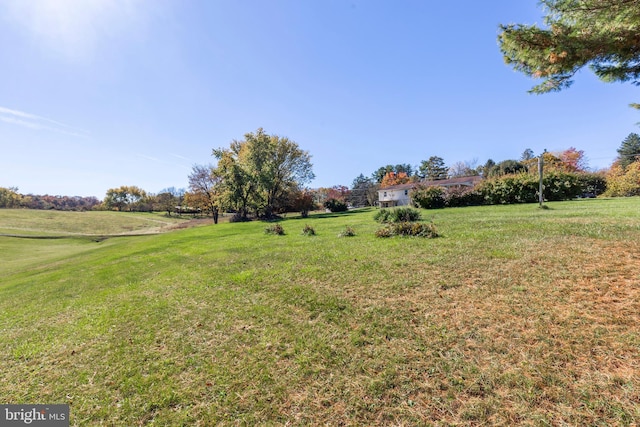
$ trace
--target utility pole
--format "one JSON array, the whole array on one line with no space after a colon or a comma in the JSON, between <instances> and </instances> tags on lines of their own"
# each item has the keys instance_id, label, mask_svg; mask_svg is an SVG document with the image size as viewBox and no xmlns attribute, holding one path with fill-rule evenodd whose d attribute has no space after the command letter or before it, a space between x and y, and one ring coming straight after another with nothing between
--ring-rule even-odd
<instances>
[{"instance_id":1,"label":"utility pole","mask_svg":"<svg viewBox=\"0 0 640 427\"><path fill-rule=\"evenodd\" d=\"M539 204L541 209L543 206L544 201L543 188L543 180L544 158L544 153L546 153L546 148L543 153L539 156L538 162L539 180Z\"/></svg>"}]
</instances>

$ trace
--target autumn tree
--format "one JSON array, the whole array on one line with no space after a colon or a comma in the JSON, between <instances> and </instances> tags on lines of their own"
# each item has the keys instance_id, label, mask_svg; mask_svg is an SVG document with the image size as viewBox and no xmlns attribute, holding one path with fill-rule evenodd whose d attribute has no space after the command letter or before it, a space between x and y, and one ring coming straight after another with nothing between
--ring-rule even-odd
<instances>
[{"instance_id":1,"label":"autumn tree","mask_svg":"<svg viewBox=\"0 0 640 427\"><path fill-rule=\"evenodd\" d=\"M542 155L544 164L544 171L565 171L565 166L563 163L561 158L559 157L560 153L554 153L545 151Z\"/></svg>"},{"instance_id":2,"label":"autumn tree","mask_svg":"<svg viewBox=\"0 0 640 427\"><path fill-rule=\"evenodd\" d=\"M317 204L324 207L327 202L332 201L340 202L342 204L347 205L349 201L351 190L347 186L341 185L335 185L331 187L321 187L313 191L314 199Z\"/></svg>"},{"instance_id":3,"label":"autumn tree","mask_svg":"<svg viewBox=\"0 0 640 427\"><path fill-rule=\"evenodd\" d=\"M640 158L640 135L634 133L630 133L622 142L620 147L617 151L619 155L619 163L623 169L627 167L632 163L638 161Z\"/></svg>"},{"instance_id":4,"label":"autumn tree","mask_svg":"<svg viewBox=\"0 0 640 427\"><path fill-rule=\"evenodd\" d=\"M545 12L544 26L516 24L500 26L499 44L506 63L511 65L514 69L531 77L543 79L542 83L532 88L531 93L542 93L561 90L570 86L574 75L585 66L589 66L600 79L606 82L624 82L629 81L640 85L640 38L637 33L640 23L640 2L636 0L540 0Z\"/></svg>"},{"instance_id":5,"label":"autumn tree","mask_svg":"<svg viewBox=\"0 0 640 427\"><path fill-rule=\"evenodd\" d=\"M326 189L325 199L333 199L343 201L341 202L346 202L349 197L350 193L350 189L346 186L342 185L335 185Z\"/></svg>"},{"instance_id":6,"label":"autumn tree","mask_svg":"<svg viewBox=\"0 0 640 427\"><path fill-rule=\"evenodd\" d=\"M189 191L192 200L197 200L199 205L201 205L205 211L210 213L214 220L214 224L218 223L220 204L220 195L222 191L221 178L212 165L193 165L191 174L188 177L189 187Z\"/></svg>"},{"instance_id":7,"label":"autumn tree","mask_svg":"<svg viewBox=\"0 0 640 427\"><path fill-rule=\"evenodd\" d=\"M127 209L130 211L136 210L138 206L147 196L147 192L136 186L122 186L120 187L107 190L105 198L103 202L104 206L108 209L114 209L121 211Z\"/></svg>"},{"instance_id":8,"label":"autumn tree","mask_svg":"<svg viewBox=\"0 0 640 427\"><path fill-rule=\"evenodd\" d=\"M228 149L214 149L213 154L218 160L217 173L222 178L225 199L237 207L244 219L247 217L248 209L253 208L259 214L270 217L280 208L286 206L290 194L314 178L309 153L299 148L298 144L288 138L265 133L260 127L255 133L247 133L242 141L233 140Z\"/></svg>"},{"instance_id":9,"label":"autumn tree","mask_svg":"<svg viewBox=\"0 0 640 427\"><path fill-rule=\"evenodd\" d=\"M175 187L171 187L161 190L155 197L155 208L162 211L166 211L168 216L170 216L177 206L181 205L185 192L183 189L176 189Z\"/></svg>"},{"instance_id":10,"label":"autumn tree","mask_svg":"<svg viewBox=\"0 0 640 427\"><path fill-rule=\"evenodd\" d=\"M0 208L15 208L19 207L21 203L22 197L18 192L18 188L14 187L4 188L6 187L0 187Z\"/></svg>"},{"instance_id":11,"label":"autumn tree","mask_svg":"<svg viewBox=\"0 0 640 427\"><path fill-rule=\"evenodd\" d=\"M569 172L586 172L588 168L588 162L586 158L583 150L578 150L574 147L570 147L570 148L559 153L557 157L559 158L562 163L564 171Z\"/></svg>"},{"instance_id":12,"label":"autumn tree","mask_svg":"<svg viewBox=\"0 0 640 427\"><path fill-rule=\"evenodd\" d=\"M388 172L384 177L380 183L380 188L387 188L396 185L404 184L410 182L410 177L406 173L402 172L397 173L395 172Z\"/></svg>"},{"instance_id":13,"label":"autumn tree","mask_svg":"<svg viewBox=\"0 0 640 427\"><path fill-rule=\"evenodd\" d=\"M448 168L445 163L443 158L436 156L432 156L427 160L423 160L419 167L419 172L422 177L426 179L431 181L436 180L446 179L448 176Z\"/></svg>"},{"instance_id":14,"label":"autumn tree","mask_svg":"<svg viewBox=\"0 0 640 427\"><path fill-rule=\"evenodd\" d=\"M617 197L640 196L640 162L636 161L631 163L625 167L623 167L621 161L615 161L607 173L606 179L607 183L607 189L604 195L610 197Z\"/></svg>"},{"instance_id":15,"label":"autumn tree","mask_svg":"<svg viewBox=\"0 0 640 427\"><path fill-rule=\"evenodd\" d=\"M414 172L413 167L409 164L400 164L394 165L388 164L390 165L383 166L379 168L372 174L372 178L375 183L381 183L384 177L390 172L399 173L403 173L410 177L413 176Z\"/></svg>"},{"instance_id":16,"label":"autumn tree","mask_svg":"<svg viewBox=\"0 0 640 427\"><path fill-rule=\"evenodd\" d=\"M221 195L221 201L223 206L227 209L238 211L239 218L246 220L251 201L256 187L256 183L252 179L244 164L244 160L246 148L235 140L227 150L214 150L214 154L218 159L217 169L218 173L222 178Z\"/></svg>"},{"instance_id":17,"label":"autumn tree","mask_svg":"<svg viewBox=\"0 0 640 427\"><path fill-rule=\"evenodd\" d=\"M314 210L318 207L314 199L314 195L312 191L308 189L301 189L296 191L292 194L291 201L291 208L295 211L301 213L302 218L307 218L310 211Z\"/></svg>"}]
</instances>

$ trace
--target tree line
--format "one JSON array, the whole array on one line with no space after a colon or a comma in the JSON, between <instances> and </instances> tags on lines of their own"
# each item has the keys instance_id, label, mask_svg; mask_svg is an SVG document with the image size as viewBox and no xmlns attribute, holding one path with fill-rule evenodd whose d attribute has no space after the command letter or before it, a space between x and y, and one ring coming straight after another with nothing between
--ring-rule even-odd
<instances>
[{"instance_id":1,"label":"tree line","mask_svg":"<svg viewBox=\"0 0 640 427\"><path fill-rule=\"evenodd\" d=\"M18 187L0 187L0 208L22 208L48 210L82 211L91 210L100 205L101 201L95 197L66 196L56 195L48 195L20 194Z\"/></svg>"},{"instance_id":2,"label":"tree line","mask_svg":"<svg viewBox=\"0 0 640 427\"><path fill-rule=\"evenodd\" d=\"M18 208L76 210L102 209L122 211L164 211L168 215L210 215L216 223L221 212L232 213L232 220L243 221L252 218L271 218L284 212L295 211L307 215L310 211L320 208L338 211L352 207L375 206L378 200L378 190L403 183L433 183L444 179L465 176L481 176L483 180L483 200L492 203L507 203L530 200L539 156L529 149L524 150L519 159L509 159L496 162L490 159L480 166L474 162L457 162L448 166L442 157L432 156L415 166L408 163L382 166L372 172L370 176L359 174L349 186L341 185L311 189L305 186L314 178L310 154L288 138L266 134L263 129L246 134L244 140L233 140L228 148L212 149L212 156L218 160L216 164L194 165L188 179L189 189L167 188L154 195L136 186L122 186L109 189L101 202L96 197L20 195L17 188L0 188L0 208ZM574 194L587 194L613 196L627 196L640 195L640 135L631 132L622 142L618 150L618 156L609 170L595 173L589 170L584 152L573 147L559 152L545 152L541 154L547 173L573 185L571 192L562 193L556 192L554 197L568 197ZM443 195L447 205L454 206L480 202L469 191L464 194L451 190Z\"/></svg>"}]
</instances>

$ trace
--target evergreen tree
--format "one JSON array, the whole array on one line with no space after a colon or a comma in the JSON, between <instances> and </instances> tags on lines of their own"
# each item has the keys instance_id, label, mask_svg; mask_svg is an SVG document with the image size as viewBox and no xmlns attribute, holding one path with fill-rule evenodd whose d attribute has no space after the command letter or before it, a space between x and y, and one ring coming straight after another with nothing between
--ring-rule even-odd
<instances>
[{"instance_id":1,"label":"evergreen tree","mask_svg":"<svg viewBox=\"0 0 640 427\"><path fill-rule=\"evenodd\" d=\"M421 176L428 180L437 180L446 179L448 176L448 168L442 158L437 156L431 156L428 160L422 161L419 170Z\"/></svg>"},{"instance_id":2,"label":"evergreen tree","mask_svg":"<svg viewBox=\"0 0 640 427\"><path fill-rule=\"evenodd\" d=\"M628 167L632 163L640 159L640 135L634 133L630 133L623 141L620 147L617 151L619 155L619 160L621 165L623 169Z\"/></svg>"},{"instance_id":3,"label":"evergreen tree","mask_svg":"<svg viewBox=\"0 0 640 427\"><path fill-rule=\"evenodd\" d=\"M531 77L545 79L542 83L534 87L530 92L541 93L560 90L569 87L576 72L588 65L599 78L605 82L622 81L631 81L635 84L640 84L640 38L637 33L640 22L640 1L634 0L541 0L546 13L544 21L545 26L514 24L500 26L499 42L505 61L517 70Z\"/></svg>"}]
</instances>

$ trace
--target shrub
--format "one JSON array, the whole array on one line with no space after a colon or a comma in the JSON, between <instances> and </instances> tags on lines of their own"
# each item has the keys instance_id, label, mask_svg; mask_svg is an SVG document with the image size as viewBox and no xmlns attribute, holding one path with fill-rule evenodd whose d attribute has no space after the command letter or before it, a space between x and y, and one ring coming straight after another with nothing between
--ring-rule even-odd
<instances>
[{"instance_id":1,"label":"shrub","mask_svg":"<svg viewBox=\"0 0 640 427\"><path fill-rule=\"evenodd\" d=\"M544 186L544 196L546 200L553 201L557 201L574 199L581 195L583 191L579 179L579 174L573 173L551 171L551 172L545 174L543 182Z\"/></svg>"},{"instance_id":2,"label":"shrub","mask_svg":"<svg viewBox=\"0 0 640 427\"><path fill-rule=\"evenodd\" d=\"M393 210L393 222L413 222L421 220L421 215L419 211L408 207L399 207Z\"/></svg>"},{"instance_id":3,"label":"shrub","mask_svg":"<svg viewBox=\"0 0 640 427\"><path fill-rule=\"evenodd\" d=\"M429 238L434 238L439 236L436 228L433 223L415 222L400 222L396 223L390 224L383 228L376 231L376 237L385 238L393 236L409 236Z\"/></svg>"},{"instance_id":4,"label":"shrub","mask_svg":"<svg viewBox=\"0 0 640 427\"><path fill-rule=\"evenodd\" d=\"M582 192L581 197L595 197L604 193L607 189L607 180L603 174L593 173L583 173L578 175L578 181Z\"/></svg>"},{"instance_id":5,"label":"shrub","mask_svg":"<svg viewBox=\"0 0 640 427\"><path fill-rule=\"evenodd\" d=\"M484 195L485 204L493 204L534 203L538 201L539 179L537 175L526 173L521 173L516 175L508 175L483 181L477 188L480 193ZM556 171L546 171L543 179L544 191L544 199L551 201L557 201L573 199L588 191L589 187L602 188L603 183L596 178L586 178L585 174Z\"/></svg>"},{"instance_id":6,"label":"shrub","mask_svg":"<svg viewBox=\"0 0 640 427\"><path fill-rule=\"evenodd\" d=\"M355 230L352 227L348 226L347 225L343 231L339 233L339 237L351 237L356 236Z\"/></svg>"},{"instance_id":7,"label":"shrub","mask_svg":"<svg viewBox=\"0 0 640 427\"><path fill-rule=\"evenodd\" d=\"M415 222L401 222L392 225L393 234L396 235L421 237L430 238L439 237L435 226L433 223Z\"/></svg>"},{"instance_id":8,"label":"shrub","mask_svg":"<svg viewBox=\"0 0 640 427\"><path fill-rule=\"evenodd\" d=\"M436 209L445 207L445 192L444 188L436 186L428 186L430 187L419 186L411 193L412 201L415 206L425 209Z\"/></svg>"},{"instance_id":9,"label":"shrub","mask_svg":"<svg viewBox=\"0 0 640 427\"><path fill-rule=\"evenodd\" d=\"M390 222L389 217L390 219L391 211L388 209L379 209L374 215L374 220L380 223L386 223Z\"/></svg>"},{"instance_id":10,"label":"shrub","mask_svg":"<svg viewBox=\"0 0 640 427\"><path fill-rule=\"evenodd\" d=\"M486 204L504 204L527 203L532 203L538 201L538 178L530 174L524 173L516 175L507 175L497 178L486 180L481 183L478 189L484 196Z\"/></svg>"},{"instance_id":11,"label":"shrub","mask_svg":"<svg viewBox=\"0 0 640 427\"><path fill-rule=\"evenodd\" d=\"M385 228L378 229L375 234L377 238L388 238L393 236L393 233L390 227L383 227Z\"/></svg>"},{"instance_id":12,"label":"shrub","mask_svg":"<svg viewBox=\"0 0 640 427\"><path fill-rule=\"evenodd\" d=\"M348 210L348 208L347 204L339 200L335 199L329 199L324 203L324 207L332 212L343 212Z\"/></svg>"},{"instance_id":13,"label":"shrub","mask_svg":"<svg viewBox=\"0 0 640 427\"><path fill-rule=\"evenodd\" d=\"M381 223L413 222L421 220L421 213L414 209L407 207L400 207L392 209L382 209L374 214L374 220Z\"/></svg>"},{"instance_id":14,"label":"shrub","mask_svg":"<svg viewBox=\"0 0 640 427\"><path fill-rule=\"evenodd\" d=\"M482 193L474 187L469 187L465 186L463 187L450 187L446 189L444 194L446 207L454 207L477 206L484 204L484 197Z\"/></svg>"},{"instance_id":15,"label":"shrub","mask_svg":"<svg viewBox=\"0 0 640 427\"><path fill-rule=\"evenodd\" d=\"M621 197L636 196L640 195L640 162L634 162L630 164L624 169L617 161L611 168L607 175L607 189L604 196L611 197Z\"/></svg>"},{"instance_id":16,"label":"shrub","mask_svg":"<svg viewBox=\"0 0 640 427\"><path fill-rule=\"evenodd\" d=\"M302 234L307 236L311 236L316 235L315 229L312 227L308 225L305 225L302 231Z\"/></svg>"},{"instance_id":17,"label":"shrub","mask_svg":"<svg viewBox=\"0 0 640 427\"><path fill-rule=\"evenodd\" d=\"M265 228L265 232L266 234L279 235L285 235L285 232L283 228L280 224L272 224Z\"/></svg>"}]
</instances>

